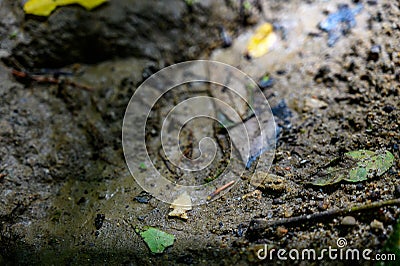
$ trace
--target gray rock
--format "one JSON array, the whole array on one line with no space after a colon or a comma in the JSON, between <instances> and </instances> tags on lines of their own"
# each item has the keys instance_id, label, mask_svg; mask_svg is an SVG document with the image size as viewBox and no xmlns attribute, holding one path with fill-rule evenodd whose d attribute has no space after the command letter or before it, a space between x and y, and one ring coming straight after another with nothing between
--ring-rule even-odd
<instances>
[{"instance_id":1,"label":"gray rock","mask_svg":"<svg viewBox=\"0 0 400 266\"><path fill-rule=\"evenodd\" d=\"M345 216L341 221L341 225L344 226L355 226L356 224L356 219L352 216Z\"/></svg>"}]
</instances>

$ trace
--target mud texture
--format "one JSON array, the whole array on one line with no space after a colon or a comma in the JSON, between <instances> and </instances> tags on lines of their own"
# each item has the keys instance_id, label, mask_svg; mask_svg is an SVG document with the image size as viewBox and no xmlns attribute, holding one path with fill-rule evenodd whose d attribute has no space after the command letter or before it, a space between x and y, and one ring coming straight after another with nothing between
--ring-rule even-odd
<instances>
[{"instance_id":1,"label":"mud texture","mask_svg":"<svg viewBox=\"0 0 400 266\"><path fill-rule=\"evenodd\" d=\"M0 264L118 264L141 265L162 264L201 265L260 264L255 253L266 244L270 247L291 249L335 247L338 237L345 237L350 248L369 248L378 254L392 232L400 211L395 205L364 213L352 214L353 218L336 217L323 221L269 228L259 235L248 234L247 229L252 218L278 219L310 214L336 208L345 208L354 204L366 204L400 197L400 94L400 7L397 1L355 1L363 4L363 10L356 17L356 26L338 40L333 47L328 47L328 35L317 28L318 23L337 10L338 3L356 4L349 1L260 1L264 12L260 13L256 1L251 1L250 9L243 11L234 1L175 1L113 1L89 13L76 6L59 8L47 19L24 16L21 1L0 1L0 55L4 62L0 64ZM136 184L125 164L121 141L122 119L130 97L145 78L164 66L184 60L198 58L211 59L229 63L239 68L257 81L267 72L274 78L274 86L263 90L273 108L284 100L293 115L281 124L282 128L273 163L265 181L257 190L249 183L251 168L228 193L212 203L194 207L187 221L168 217L169 206L147 194ZM317 168L346 152L359 149L388 150L394 154L395 162L392 168L381 177L354 184L344 182L323 188L307 185ZM248 39L258 24L266 21L275 23L279 39L272 50L263 57L249 61L242 56ZM159 255L152 254L134 229L152 225L175 236L175 244ZM58 67L73 75L56 77L91 87L93 91L83 90L66 82L52 84L17 78L11 74L11 69L49 73L45 69ZM174 169L170 170L158 150L158 142L149 140L149 150L155 163L174 178ZM221 24L233 39L232 46L225 48L220 32ZM335 261L290 261L285 264L341 264ZM156 130L161 118L155 115L148 125ZM174 102L174 96L166 96L163 108ZM217 132L221 143L227 140L224 132ZM184 139L189 140L190 129L184 132ZM223 168L225 155L221 152L219 156ZM252 16L242 12L254 12Z\"/></svg>"}]
</instances>

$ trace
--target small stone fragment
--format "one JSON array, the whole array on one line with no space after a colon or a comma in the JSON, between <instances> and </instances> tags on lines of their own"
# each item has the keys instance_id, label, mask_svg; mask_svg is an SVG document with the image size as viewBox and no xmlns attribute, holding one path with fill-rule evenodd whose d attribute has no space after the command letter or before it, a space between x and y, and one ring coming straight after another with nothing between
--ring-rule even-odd
<instances>
[{"instance_id":1,"label":"small stone fragment","mask_svg":"<svg viewBox=\"0 0 400 266\"><path fill-rule=\"evenodd\" d=\"M328 105L327 103L321 100L313 98L306 98L304 104L305 108L312 109L323 109L327 107Z\"/></svg>"},{"instance_id":2,"label":"small stone fragment","mask_svg":"<svg viewBox=\"0 0 400 266\"><path fill-rule=\"evenodd\" d=\"M284 214L285 218L288 218L292 216L293 214L293 210L292 209L288 209L284 211L286 212Z\"/></svg>"},{"instance_id":3,"label":"small stone fragment","mask_svg":"<svg viewBox=\"0 0 400 266\"><path fill-rule=\"evenodd\" d=\"M251 180L252 184L262 191L267 192L282 193L286 191L286 183L284 177L278 176L273 174L269 174L264 172L258 172L255 177Z\"/></svg>"},{"instance_id":4,"label":"small stone fragment","mask_svg":"<svg viewBox=\"0 0 400 266\"><path fill-rule=\"evenodd\" d=\"M383 223L375 219L370 223L371 230L372 229L373 229L377 231L383 231L384 229Z\"/></svg>"},{"instance_id":5,"label":"small stone fragment","mask_svg":"<svg viewBox=\"0 0 400 266\"><path fill-rule=\"evenodd\" d=\"M259 190L257 189L253 191L248 193L243 196L242 195L242 199L251 198L261 199L262 197L262 192Z\"/></svg>"},{"instance_id":6,"label":"small stone fragment","mask_svg":"<svg viewBox=\"0 0 400 266\"><path fill-rule=\"evenodd\" d=\"M96 229L99 230L102 226L105 219L105 215L103 214L97 214L95 220L94 224Z\"/></svg>"},{"instance_id":7,"label":"small stone fragment","mask_svg":"<svg viewBox=\"0 0 400 266\"><path fill-rule=\"evenodd\" d=\"M144 191L142 191L138 196L134 197L134 200L140 203L144 203L145 204L149 203L150 199L151 201L152 196L148 193Z\"/></svg>"},{"instance_id":8,"label":"small stone fragment","mask_svg":"<svg viewBox=\"0 0 400 266\"><path fill-rule=\"evenodd\" d=\"M368 60L375 61L377 61L379 59L379 55L381 50L381 46L379 45L375 45L373 46L372 46L368 54Z\"/></svg>"},{"instance_id":9,"label":"small stone fragment","mask_svg":"<svg viewBox=\"0 0 400 266\"><path fill-rule=\"evenodd\" d=\"M286 228L282 226L278 226L276 230L276 233L278 237L282 237L288 233L288 229L286 229Z\"/></svg>"},{"instance_id":10,"label":"small stone fragment","mask_svg":"<svg viewBox=\"0 0 400 266\"><path fill-rule=\"evenodd\" d=\"M341 225L346 226L350 226L348 227L356 225L356 219L352 216L345 216L341 221Z\"/></svg>"}]
</instances>

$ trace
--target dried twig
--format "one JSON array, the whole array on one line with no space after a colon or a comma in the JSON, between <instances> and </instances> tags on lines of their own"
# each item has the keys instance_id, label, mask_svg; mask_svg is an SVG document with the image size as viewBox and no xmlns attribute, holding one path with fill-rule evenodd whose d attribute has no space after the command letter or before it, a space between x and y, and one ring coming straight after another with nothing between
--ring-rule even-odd
<instances>
[{"instance_id":1,"label":"dried twig","mask_svg":"<svg viewBox=\"0 0 400 266\"><path fill-rule=\"evenodd\" d=\"M16 78L23 79L27 81L32 81L40 83L61 84L59 83L63 82L68 85L81 89L89 91L95 90L91 87L84 85L79 84L65 79L59 79L54 77L41 75L34 75L27 72L21 71L19 71L14 69L13 68L12 73Z\"/></svg>"},{"instance_id":2,"label":"dried twig","mask_svg":"<svg viewBox=\"0 0 400 266\"><path fill-rule=\"evenodd\" d=\"M254 235L262 233L269 228L281 225L299 224L318 220L325 219L335 216L341 216L368 210L379 208L386 206L395 205L400 205L400 198L398 199L393 199L384 201L376 202L370 204L364 205L359 205L353 206L349 208L339 209L335 209L323 212L306 215L296 216L298 217L285 218L274 220L268 220L263 218L253 219L250 223L248 230L248 234Z\"/></svg>"},{"instance_id":3,"label":"dried twig","mask_svg":"<svg viewBox=\"0 0 400 266\"><path fill-rule=\"evenodd\" d=\"M216 196L221 192L231 186L235 183L235 180L233 180L228 183L224 185L217 189L213 192L207 197L207 200L211 200L212 199Z\"/></svg>"}]
</instances>

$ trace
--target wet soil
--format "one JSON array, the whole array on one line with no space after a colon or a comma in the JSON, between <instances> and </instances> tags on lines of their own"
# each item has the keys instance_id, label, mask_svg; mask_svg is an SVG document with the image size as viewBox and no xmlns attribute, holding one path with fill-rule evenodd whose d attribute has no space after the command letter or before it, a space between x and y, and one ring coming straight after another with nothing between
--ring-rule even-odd
<instances>
[{"instance_id":1,"label":"wet soil","mask_svg":"<svg viewBox=\"0 0 400 266\"><path fill-rule=\"evenodd\" d=\"M350 248L369 248L378 253L392 232L400 211L396 206L376 209L367 213L353 214L355 221L344 227L340 216L322 221L272 228L259 235L250 235L247 228L253 218L275 219L311 214L331 209L348 207L354 204L366 204L399 197L400 93L400 5L394 1L360 1L365 7L356 17L357 25L331 48L327 44L328 35L317 28L318 23L337 10L339 2L327 1L262 1L262 14L254 4L247 12L254 14L245 20L238 5L230 2L202 1L189 6L186 1L172 1L164 4L146 1L114 1L89 13L76 6L61 8L47 19L24 16L20 2L0 1L1 31L0 97L0 195L0 263L91 264L240 264L259 263L255 252L266 244L270 247L291 249L335 247L338 237L345 237ZM169 205L146 194L134 180L125 164L121 140L122 119L129 99L144 79L164 66L184 60L200 58L216 60L236 66L257 81L267 72L275 81L273 87L263 90L272 108L284 99L292 112L290 127L284 126L279 138L269 176L257 191L250 183L251 168L228 193L211 203L193 207L187 221L168 217ZM387 150L394 154L395 162L392 168L381 177L354 184L342 182L328 187L314 187L307 184L318 167L347 152L358 149ZM258 25L266 21L280 25L278 40L272 50L261 58L248 60L243 56L247 41ZM166 96L165 102L155 107L155 113L148 125L148 146L153 162L173 179L180 174L165 161L156 138L152 139L151 132L159 128L163 112L178 99L175 95ZM53 84L17 79L11 75L11 68L29 71L39 71L60 66L73 75L61 78L92 87L94 91L86 91L63 82ZM160 255L152 255L134 228L153 226L176 236L175 244ZM211 123L202 127L220 142L227 141L226 132L213 133L217 128ZM222 24L233 39L232 46L224 49L219 30ZM225 165L224 154L220 151L217 163L206 176L211 176ZM188 129L182 133L184 142L196 142L197 137ZM204 177L192 176L196 182L204 182ZM383 229L374 225L374 219L383 223ZM192 95L179 93L178 101ZM353 6L353 2L340 1Z\"/></svg>"}]
</instances>

